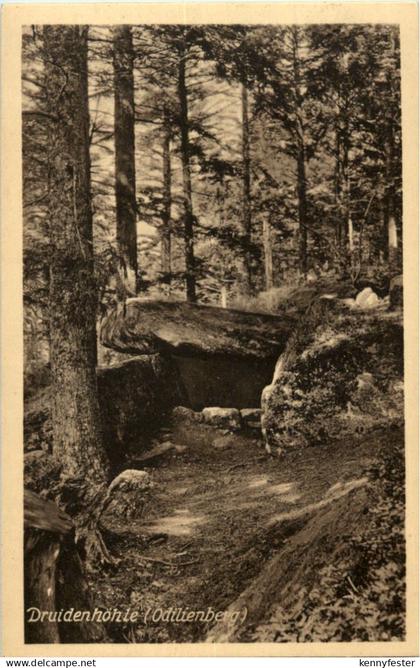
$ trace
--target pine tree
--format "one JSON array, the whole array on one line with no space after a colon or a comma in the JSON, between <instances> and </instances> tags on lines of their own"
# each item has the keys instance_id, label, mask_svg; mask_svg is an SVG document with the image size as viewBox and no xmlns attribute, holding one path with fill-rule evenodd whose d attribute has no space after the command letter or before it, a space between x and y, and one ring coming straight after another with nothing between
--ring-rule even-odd
<instances>
[{"instance_id":1,"label":"pine tree","mask_svg":"<svg viewBox=\"0 0 420 668\"><path fill-rule=\"evenodd\" d=\"M135 159L135 137L134 132L135 118L133 64L134 56L131 30L130 26L122 25L113 28L114 46L114 98L115 102L114 113L115 143L115 186L116 206L117 244L122 270L123 280L128 294L135 295L139 290L139 282L137 248L137 213Z\"/></svg>"}]
</instances>

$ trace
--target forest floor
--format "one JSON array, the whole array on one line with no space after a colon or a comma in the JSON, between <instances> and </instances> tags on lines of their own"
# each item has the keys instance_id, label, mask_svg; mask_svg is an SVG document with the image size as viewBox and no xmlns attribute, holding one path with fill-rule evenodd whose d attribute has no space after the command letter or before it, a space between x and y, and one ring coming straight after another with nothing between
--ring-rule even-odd
<instances>
[{"instance_id":1,"label":"forest floor","mask_svg":"<svg viewBox=\"0 0 420 668\"><path fill-rule=\"evenodd\" d=\"M164 612L168 617L175 611L225 611L261 572L270 559L286 542L281 525L306 511L312 511L312 522L317 523L316 508L330 506L353 489L369 486L366 472L378 459L380 451L403 438L400 432L377 432L363 438L292 452L281 458L268 455L255 435L243 432L227 436L207 425L181 424L162 434L160 438L185 447L168 453L148 469L153 484L140 516L125 520L110 513L105 515L103 522L112 552L119 561L91 579L98 604L110 609L138 611L138 622L131 624L114 623L108 630L114 642L203 642L214 623L201 621L183 622L160 619ZM342 504L337 506L341 524L338 530L343 538L352 532L360 517L347 506L344 520ZM322 550L322 534L313 547L319 556L317 568L328 565L328 549ZM276 601L274 597L264 603L266 619ZM218 448L213 443L223 435L226 447ZM299 564L291 562L285 567L290 569L290 578ZM306 570L314 571L310 563Z\"/></svg>"}]
</instances>

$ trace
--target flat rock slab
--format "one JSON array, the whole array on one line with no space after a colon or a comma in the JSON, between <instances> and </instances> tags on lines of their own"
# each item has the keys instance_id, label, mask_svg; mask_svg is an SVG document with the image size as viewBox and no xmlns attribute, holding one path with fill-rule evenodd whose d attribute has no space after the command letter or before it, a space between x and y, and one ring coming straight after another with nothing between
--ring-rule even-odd
<instances>
[{"instance_id":1,"label":"flat rock slab","mask_svg":"<svg viewBox=\"0 0 420 668\"><path fill-rule=\"evenodd\" d=\"M121 309L114 309L103 321L101 327L101 341L105 346L124 353L135 354L147 354L159 352L170 352L179 356L232 356L241 358L268 359L275 359L283 349L294 324L293 320L284 316L275 316L180 302L150 301L135 298L127 301L125 312Z\"/></svg>"},{"instance_id":2,"label":"flat rock slab","mask_svg":"<svg viewBox=\"0 0 420 668\"><path fill-rule=\"evenodd\" d=\"M202 412L205 422L210 425L220 428L223 428L231 430L236 430L240 428L241 424L239 410L234 408L210 407L205 407Z\"/></svg>"}]
</instances>

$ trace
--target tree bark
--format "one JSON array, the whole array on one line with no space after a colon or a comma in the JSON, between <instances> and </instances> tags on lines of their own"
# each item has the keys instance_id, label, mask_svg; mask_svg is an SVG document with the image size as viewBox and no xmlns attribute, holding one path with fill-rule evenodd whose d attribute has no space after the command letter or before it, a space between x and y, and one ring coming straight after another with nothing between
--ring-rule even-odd
<instances>
[{"instance_id":1,"label":"tree bark","mask_svg":"<svg viewBox=\"0 0 420 668\"><path fill-rule=\"evenodd\" d=\"M168 288L168 293L170 291L172 266L171 268L171 206L172 202L171 195L171 156L170 152L171 130L168 116L165 109L164 114L163 141L163 203L162 216L161 239L161 270L163 275L163 279Z\"/></svg>"},{"instance_id":2,"label":"tree bark","mask_svg":"<svg viewBox=\"0 0 420 668\"><path fill-rule=\"evenodd\" d=\"M393 173L394 135L392 123L389 123L387 140L385 146L385 192L383 208L383 220L382 243L383 255L384 261L390 263L390 268L395 262L398 246L395 212L395 193Z\"/></svg>"},{"instance_id":3,"label":"tree bark","mask_svg":"<svg viewBox=\"0 0 420 668\"><path fill-rule=\"evenodd\" d=\"M123 281L127 291L132 295L136 295L139 291L139 279L137 249L137 230L136 225L137 213L135 165L135 114L134 91L133 62L134 58L131 27L124 25L114 27L113 41L114 53L114 86L115 90L114 103L115 161L115 184L116 206L117 244L122 266Z\"/></svg>"},{"instance_id":4,"label":"tree bark","mask_svg":"<svg viewBox=\"0 0 420 668\"><path fill-rule=\"evenodd\" d=\"M53 448L63 463L65 472L70 475L81 476L95 483L104 483L107 477L107 464L104 453L95 369L97 293L94 278L90 183L89 131L87 64L87 26L44 26L44 42L46 105L49 112L59 115L59 120L51 124L48 135L49 191L49 225L51 246L49 299L50 321L50 351L52 382L52 398Z\"/></svg>"},{"instance_id":5,"label":"tree bark","mask_svg":"<svg viewBox=\"0 0 420 668\"><path fill-rule=\"evenodd\" d=\"M292 27L292 36L293 67L296 105L295 137L296 141L297 183L298 210L299 230L299 270L302 276L306 277L308 268L307 247L308 236L307 233L307 197L306 193L307 189L306 176L306 158L304 128L302 110L302 95L300 89L301 83L301 79L299 55L299 27Z\"/></svg>"},{"instance_id":6,"label":"tree bark","mask_svg":"<svg viewBox=\"0 0 420 668\"><path fill-rule=\"evenodd\" d=\"M298 182L297 186L298 200L299 236L299 269L301 274L306 277L308 268L307 247L307 201L306 192L307 188L306 179L305 150L303 142L299 142L297 158L297 170Z\"/></svg>"},{"instance_id":7,"label":"tree bark","mask_svg":"<svg viewBox=\"0 0 420 668\"><path fill-rule=\"evenodd\" d=\"M350 184L349 163L350 141L347 119L346 119L343 130L342 147L343 152L342 157L342 191L344 202L343 211L341 240L342 244L341 250L343 266L347 266L348 258L347 256L350 244L349 224L351 215L350 210Z\"/></svg>"},{"instance_id":8,"label":"tree bark","mask_svg":"<svg viewBox=\"0 0 420 668\"><path fill-rule=\"evenodd\" d=\"M352 253L354 249L354 231L353 222L351 216L349 214L347 226L348 230L348 241L349 249L350 253Z\"/></svg>"},{"instance_id":9,"label":"tree bark","mask_svg":"<svg viewBox=\"0 0 420 668\"><path fill-rule=\"evenodd\" d=\"M389 271L391 274L397 270L398 258L398 239L396 223L396 202L394 170L395 152L395 131L394 120L391 112L392 106L388 112L389 116L386 127L385 156L385 190L384 207L383 230L383 255L384 259L389 265ZM395 91L394 76L390 69L387 76L390 102L395 99ZM393 61L395 57L395 38L391 31L389 38L389 56Z\"/></svg>"},{"instance_id":10,"label":"tree bark","mask_svg":"<svg viewBox=\"0 0 420 668\"><path fill-rule=\"evenodd\" d=\"M41 531L26 529L25 534L25 554L24 558L25 584L25 643L60 643L60 638L57 621L48 622L30 621L34 610L44 611L53 614L56 609L56 576L57 560L60 550L60 538L54 534Z\"/></svg>"},{"instance_id":11,"label":"tree bark","mask_svg":"<svg viewBox=\"0 0 420 668\"><path fill-rule=\"evenodd\" d=\"M243 223L243 260L244 266L243 289L246 294L250 294L252 290L251 246L252 225L251 202L251 171L250 148L249 115L249 109L248 92L246 82L243 81L241 91L242 113L242 153L243 175L242 214Z\"/></svg>"},{"instance_id":12,"label":"tree bark","mask_svg":"<svg viewBox=\"0 0 420 668\"><path fill-rule=\"evenodd\" d=\"M335 238L338 251L341 247L342 226L340 214L341 204L341 142L340 131L337 124L335 130L335 159L334 182L334 196L337 216L336 233Z\"/></svg>"},{"instance_id":13,"label":"tree bark","mask_svg":"<svg viewBox=\"0 0 420 668\"><path fill-rule=\"evenodd\" d=\"M79 621L75 622L62 620L62 613L69 610L93 612L94 604L74 539L73 524L70 517L58 509L55 504L42 498L30 491L25 490L24 512L25 524L24 542L25 608L25 643L107 642L106 634L102 624L97 621ZM39 618L38 610L47 614L47 619Z\"/></svg>"},{"instance_id":14,"label":"tree bark","mask_svg":"<svg viewBox=\"0 0 420 668\"><path fill-rule=\"evenodd\" d=\"M219 183L218 183L216 192L217 212L218 210L219 225L221 229L225 226L225 208L226 188L224 176L225 175L221 174Z\"/></svg>"},{"instance_id":15,"label":"tree bark","mask_svg":"<svg viewBox=\"0 0 420 668\"><path fill-rule=\"evenodd\" d=\"M181 142L181 153L183 184L184 216L185 269L186 281L186 296L188 302L196 302L196 283L195 268L194 245L194 220L192 196L189 139L189 131L188 102L186 80L186 55L185 50L181 49L180 54L178 72L178 92L180 108L179 122L180 126Z\"/></svg>"},{"instance_id":16,"label":"tree bark","mask_svg":"<svg viewBox=\"0 0 420 668\"><path fill-rule=\"evenodd\" d=\"M353 234L354 230L351 215L351 210L349 161L350 143L348 123L347 118L341 119L346 113L345 109L339 107L337 113L341 118L337 120L336 130L335 181L335 198L337 209L338 220L337 233L337 244L339 271L343 276L347 275L349 263L352 259L351 253L353 250Z\"/></svg>"},{"instance_id":17,"label":"tree bark","mask_svg":"<svg viewBox=\"0 0 420 668\"><path fill-rule=\"evenodd\" d=\"M263 224L263 237L264 255L265 277L265 289L270 290L273 286L273 270L272 235L270 223L268 220L264 219Z\"/></svg>"}]
</instances>

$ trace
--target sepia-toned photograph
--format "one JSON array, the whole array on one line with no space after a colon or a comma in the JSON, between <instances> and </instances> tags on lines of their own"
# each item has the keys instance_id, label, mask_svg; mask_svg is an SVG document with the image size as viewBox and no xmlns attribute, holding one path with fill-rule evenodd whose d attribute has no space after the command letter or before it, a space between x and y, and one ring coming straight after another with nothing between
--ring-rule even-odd
<instances>
[{"instance_id":1,"label":"sepia-toned photograph","mask_svg":"<svg viewBox=\"0 0 420 668\"><path fill-rule=\"evenodd\" d=\"M27 23L21 33L21 144L23 240L23 451L24 492L22 625L25 645L118 644L282 644L403 642L407 639L404 325L402 131L400 25L381 22L141 23L130 23Z\"/></svg>"}]
</instances>

